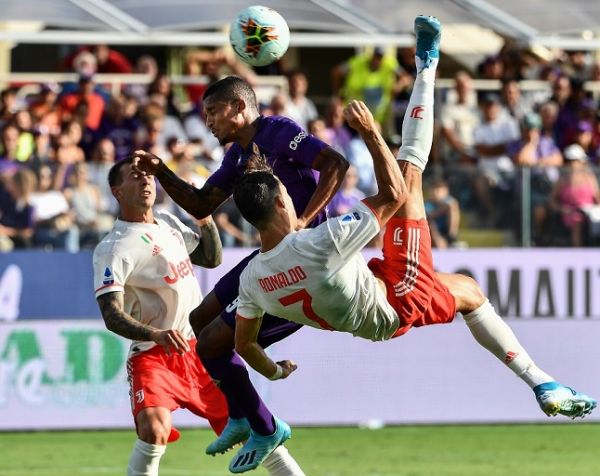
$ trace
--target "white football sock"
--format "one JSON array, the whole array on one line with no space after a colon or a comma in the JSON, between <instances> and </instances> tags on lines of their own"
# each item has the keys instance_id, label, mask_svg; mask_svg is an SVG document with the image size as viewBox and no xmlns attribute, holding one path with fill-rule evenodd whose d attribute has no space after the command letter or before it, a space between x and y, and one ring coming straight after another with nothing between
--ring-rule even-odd
<instances>
[{"instance_id":1,"label":"white football sock","mask_svg":"<svg viewBox=\"0 0 600 476\"><path fill-rule=\"evenodd\" d=\"M555 380L537 367L531 358L523 348L510 328L496 312L490 302L486 300L479 308L463 316L466 323L478 343L488 350L504 363L516 374L532 388L543 383Z\"/></svg>"},{"instance_id":2,"label":"white football sock","mask_svg":"<svg viewBox=\"0 0 600 476\"><path fill-rule=\"evenodd\" d=\"M270 476L306 476L298 464L285 447L281 445L272 452L264 461L261 465L268 471Z\"/></svg>"},{"instance_id":3,"label":"white football sock","mask_svg":"<svg viewBox=\"0 0 600 476\"><path fill-rule=\"evenodd\" d=\"M138 439L134 445L129 461L127 476L158 476L158 471L161 457L166 451L166 445L158 445L150 444Z\"/></svg>"},{"instance_id":4,"label":"white football sock","mask_svg":"<svg viewBox=\"0 0 600 476\"><path fill-rule=\"evenodd\" d=\"M438 59L434 59L429 67L420 71L416 77L408 106L403 120L402 133L402 142L398 158L409 162L424 170L426 166L432 146L434 119L434 85ZM417 63L421 60L417 57Z\"/></svg>"}]
</instances>

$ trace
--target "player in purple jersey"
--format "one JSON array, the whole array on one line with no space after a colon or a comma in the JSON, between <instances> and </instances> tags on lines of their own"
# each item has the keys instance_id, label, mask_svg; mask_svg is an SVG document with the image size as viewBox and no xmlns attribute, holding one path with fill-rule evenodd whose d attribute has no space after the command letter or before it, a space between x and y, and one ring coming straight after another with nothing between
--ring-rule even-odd
<instances>
[{"instance_id":1,"label":"player in purple jersey","mask_svg":"<svg viewBox=\"0 0 600 476\"><path fill-rule=\"evenodd\" d=\"M317 225L325 220L324 208L339 188L348 167L346 160L329 146L307 133L293 121L282 117L264 117L259 114L255 93L247 82L237 77L230 76L215 83L205 91L203 102L208 127L221 144L233 143L219 168L200 190L180 179L164 165L161 159L145 151L136 151L134 162L139 169L156 176L165 190L178 204L195 217L200 218L212 214L231 194L236 181L244 174L249 156L258 153L263 154L278 177L288 190L299 218L297 229ZM248 437L251 428L256 434L265 436L266 444L270 444L269 437L275 438L276 422L252 386L244 363L234 351L234 335L239 276L256 251L241 262L220 280L189 318L198 340L197 352L207 370L226 396L229 405L230 419L222 435L206 449L208 454L222 453ZM265 347L284 338L299 329L300 325L272 316L265 316L257 341ZM261 461L247 461L235 470L255 469ZM319 180L315 179L314 171L319 171Z\"/></svg>"}]
</instances>

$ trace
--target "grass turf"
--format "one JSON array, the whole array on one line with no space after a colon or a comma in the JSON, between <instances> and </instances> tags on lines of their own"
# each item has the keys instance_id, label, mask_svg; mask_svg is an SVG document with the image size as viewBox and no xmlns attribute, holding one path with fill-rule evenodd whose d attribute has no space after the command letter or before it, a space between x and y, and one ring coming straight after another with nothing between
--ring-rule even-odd
<instances>
[{"instance_id":1,"label":"grass turf","mask_svg":"<svg viewBox=\"0 0 600 476\"><path fill-rule=\"evenodd\" d=\"M531 476L552 474L583 476L600 474L597 457L600 440L600 424L526 425L389 427L379 430L363 430L355 428L297 428L287 446L309 476ZM0 476L124 476L130 450L135 437L133 431L86 431L68 432L0 433ZM213 476L229 474L226 468L233 452L213 458L204 455L204 449L214 436L207 430L184 430L180 441L170 446L162 461L161 476ZM267 471L260 469L249 474L253 476L265 476Z\"/></svg>"}]
</instances>

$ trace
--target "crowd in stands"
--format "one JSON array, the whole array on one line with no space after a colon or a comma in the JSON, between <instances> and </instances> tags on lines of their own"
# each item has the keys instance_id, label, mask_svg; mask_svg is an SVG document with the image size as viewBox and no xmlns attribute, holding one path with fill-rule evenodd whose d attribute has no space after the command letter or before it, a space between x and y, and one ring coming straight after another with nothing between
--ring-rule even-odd
<instances>
[{"instance_id":1,"label":"crowd in stands","mask_svg":"<svg viewBox=\"0 0 600 476\"><path fill-rule=\"evenodd\" d=\"M600 116L597 97L585 87L587 81L600 81L600 66L589 53L575 52L549 60L506 46L498 55L484 59L476 72L457 71L453 88L440 89L436 103L436 131L427 181L426 205L434 245L441 248L460 245L461 220L468 219L468 226L509 230L519 237L523 203L529 203L534 244L586 246L594 242L591 225L600 196L595 167L600 165ZM207 83L184 86L184 102L151 56L143 55L134 61L105 46L79 49L62 65L77 72L77 83L41 84L37 93L23 96L17 85L8 87L0 93L0 251L33 247L73 251L94 246L111 227L119 211L105 179L111 166L141 147L163 158L178 175L199 187L218 168L225 152L204 124L200 100ZM370 155L362 139L344 124L343 108L347 99L363 99L379 122L390 147L396 154L401 142L401 125L415 70L412 50L406 48L392 54L379 47L331 68L331 98L315 106L309 94L309 78L300 70L286 70L287 87L275 92L270 99L261 103L261 113L288 116L343 154L351 164L346 179L329 207L329 215L343 214L355 203L374 191L375 183ZM213 81L230 72L255 83L256 73L234 59L230 52L216 51L191 51L184 60L183 73L193 76L202 75ZM225 202L215 215L225 246L255 246L258 242L257 233L243 220L232 201ZM112 94L95 80L97 72L146 74L153 78L149 84L124 85L119 94ZM191 224L191 218L160 190L157 203ZM500 80L501 88L475 91L472 79ZM521 90L523 79L545 80L548 88Z\"/></svg>"}]
</instances>

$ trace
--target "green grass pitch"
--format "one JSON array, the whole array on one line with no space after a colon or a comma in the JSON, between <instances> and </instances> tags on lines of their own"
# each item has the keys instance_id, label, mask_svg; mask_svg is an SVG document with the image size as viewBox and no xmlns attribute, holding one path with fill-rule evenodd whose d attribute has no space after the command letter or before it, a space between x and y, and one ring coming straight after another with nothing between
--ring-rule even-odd
<instances>
[{"instance_id":1,"label":"green grass pitch","mask_svg":"<svg viewBox=\"0 0 600 476\"><path fill-rule=\"evenodd\" d=\"M390 427L378 430L364 430L351 427L325 428L297 428L287 445L308 476L533 476L539 475L591 476L600 474L598 455L600 443L600 425L579 423L555 425L410 426ZM0 476L123 476L134 437L133 431L85 431L72 432L0 433ZM214 458L204 455L204 449L213 436L208 430L183 430L181 440L170 446L162 461L161 476L216 476L229 474L226 467L233 452ZM268 474L262 469L247 474L254 476L263 476Z\"/></svg>"}]
</instances>

